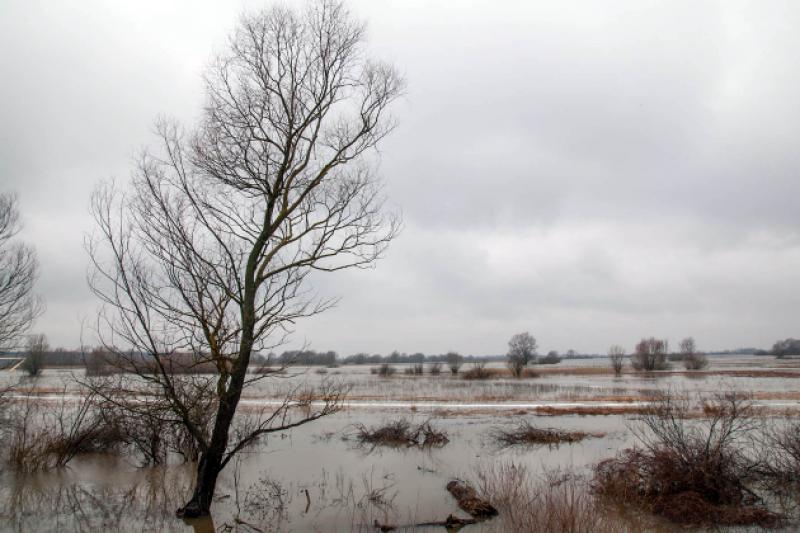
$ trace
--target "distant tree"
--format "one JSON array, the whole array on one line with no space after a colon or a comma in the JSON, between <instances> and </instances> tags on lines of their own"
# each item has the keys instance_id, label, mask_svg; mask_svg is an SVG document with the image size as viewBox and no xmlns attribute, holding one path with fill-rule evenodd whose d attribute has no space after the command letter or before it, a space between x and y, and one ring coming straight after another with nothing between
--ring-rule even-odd
<instances>
[{"instance_id":1,"label":"distant tree","mask_svg":"<svg viewBox=\"0 0 800 533\"><path fill-rule=\"evenodd\" d=\"M463 363L463 356L456 352L448 352L446 356L446 362L452 375L457 375Z\"/></svg>"},{"instance_id":2,"label":"distant tree","mask_svg":"<svg viewBox=\"0 0 800 533\"><path fill-rule=\"evenodd\" d=\"M788 355L800 355L800 339L789 338L776 342L772 348L772 354L778 358L782 358Z\"/></svg>"},{"instance_id":3,"label":"distant tree","mask_svg":"<svg viewBox=\"0 0 800 533\"><path fill-rule=\"evenodd\" d=\"M49 345L45 334L29 335L26 344L25 358L23 366L30 377L35 377L39 376L43 367L45 354L49 349Z\"/></svg>"},{"instance_id":4,"label":"distant tree","mask_svg":"<svg viewBox=\"0 0 800 533\"><path fill-rule=\"evenodd\" d=\"M608 350L608 355L610 360L611 366L616 376L620 376L622 372L625 354L625 349L618 345L612 345Z\"/></svg>"},{"instance_id":5,"label":"distant tree","mask_svg":"<svg viewBox=\"0 0 800 533\"><path fill-rule=\"evenodd\" d=\"M634 369L641 371L651 371L668 369L669 365L667 361L668 341L652 337L643 339L636 345L634 353L631 356L631 364Z\"/></svg>"},{"instance_id":6,"label":"distant tree","mask_svg":"<svg viewBox=\"0 0 800 533\"><path fill-rule=\"evenodd\" d=\"M37 317L43 312L44 307L41 299L34 295L33 290L38 271L38 263L34 249L21 243L10 242L21 229L16 197L8 193L0 195L0 350L16 348L21 339Z\"/></svg>"},{"instance_id":7,"label":"distant tree","mask_svg":"<svg viewBox=\"0 0 800 533\"><path fill-rule=\"evenodd\" d=\"M705 354L699 353L696 348L695 340L691 337L687 337L679 343L679 348L684 366L687 370L699 370L708 366L708 360Z\"/></svg>"},{"instance_id":8,"label":"distant tree","mask_svg":"<svg viewBox=\"0 0 800 533\"><path fill-rule=\"evenodd\" d=\"M508 366L512 373L516 377L520 377L525 366L536 359L537 342L535 338L527 332L524 332L513 335L509 342L508 359Z\"/></svg>"},{"instance_id":9,"label":"distant tree","mask_svg":"<svg viewBox=\"0 0 800 533\"><path fill-rule=\"evenodd\" d=\"M574 349L570 349L566 351L565 357L569 359L575 357L579 354Z\"/></svg>"}]
</instances>

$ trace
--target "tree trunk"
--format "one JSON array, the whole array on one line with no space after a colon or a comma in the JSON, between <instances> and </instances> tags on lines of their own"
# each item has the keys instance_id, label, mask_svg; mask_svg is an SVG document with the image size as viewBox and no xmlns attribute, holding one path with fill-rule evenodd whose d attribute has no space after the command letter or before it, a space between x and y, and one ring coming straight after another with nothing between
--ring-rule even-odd
<instances>
[{"instance_id":1,"label":"tree trunk","mask_svg":"<svg viewBox=\"0 0 800 533\"><path fill-rule=\"evenodd\" d=\"M235 375L233 379L226 398L222 399L219 405L209 447L200 457L197 469L197 474L193 496L185 506L177 510L176 514L180 517L187 518L194 518L209 515L218 476L223 466L223 461L227 445L230 427L240 398L243 378L238 380Z\"/></svg>"},{"instance_id":2,"label":"tree trunk","mask_svg":"<svg viewBox=\"0 0 800 533\"><path fill-rule=\"evenodd\" d=\"M207 454L203 454L198 464L197 477L194 493L185 506L177 510L177 516L185 518L194 518L209 515L215 489L216 481L221 468L222 454L211 454L211 449Z\"/></svg>"},{"instance_id":3,"label":"tree trunk","mask_svg":"<svg viewBox=\"0 0 800 533\"><path fill-rule=\"evenodd\" d=\"M193 518L209 515L218 476L223 467L223 462L228 443L229 432L241 395L252 348L252 341L253 321L247 319L253 315L245 313L242 342L240 348L240 355L231 375L231 380L227 391L220 400L208 450L202 453L198 463L196 483L194 492L192 497L186 505L176 511L177 516L185 518ZM250 304L252 310L252 297L245 302Z\"/></svg>"}]
</instances>

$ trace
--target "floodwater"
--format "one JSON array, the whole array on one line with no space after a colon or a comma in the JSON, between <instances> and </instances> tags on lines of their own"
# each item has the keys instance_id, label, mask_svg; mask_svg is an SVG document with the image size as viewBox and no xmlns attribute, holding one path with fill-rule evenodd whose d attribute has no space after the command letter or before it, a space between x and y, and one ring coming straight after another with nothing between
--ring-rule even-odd
<instances>
[{"instance_id":1,"label":"floodwater","mask_svg":"<svg viewBox=\"0 0 800 533\"><path fill-rule=\"evenodd\" d=\"M174 517L174 513L191 491L192 465L184 464L141 468L134 458L97 454L79 456L65 468L37 474L19 475L5 469L0 475L0 530L5 531L354 531L377 531L373 523L401 525L443 520L450 514L462 514L444 486L454 477L479 483L479 473L504 463L523 464L536 473L558 469L587 474L593 465L635 442L630 428L637 423L635 414L537 416L534 406L570 407L576 405L637 405L664 388L710 395L724 389L763 393L761 402L776 407L798 406L791 394L800 382L790 373L800 368L768 358L713 358L711 369L724 371L693 377L682 372L651 375L626 374L618 379L608 373L581 374L582 370L605 362L563 363L537 378L519 380L500 378L487 381L466 381L446 374L411 376L400 373L385 379L370 373L370 367L344 367L328 369L292 369L296 377L264 380L246 394L245 403L268 404L299 383L314 385L333 378L350 387L350 400L343 411L304 426L265 438L245 451L222 472L210 520L184 521ZM355 423L373 427L403 417L416 422L428 421L448 434L449 444L435 449L363 447L354 440ZM586 432L594 435L580 442L552 447L502 448L489 437L495 428L516 425L521 419L539 426ZM74 393L69 371L48 371L34 383L50 401ZM491 521L464 529L477 532L495 530ZM774 378L759 372L747 377L747 371L771 369L778 371ZM17 378L6 371L0 379L9 382Z\"/></svg>"}]
</instances>

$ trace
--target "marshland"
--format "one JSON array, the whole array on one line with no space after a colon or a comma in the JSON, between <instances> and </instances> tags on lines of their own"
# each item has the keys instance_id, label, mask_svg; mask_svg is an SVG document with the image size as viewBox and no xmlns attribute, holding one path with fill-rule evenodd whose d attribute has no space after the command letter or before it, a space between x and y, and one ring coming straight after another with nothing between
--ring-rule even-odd
<instances>
[{"instance_id":1,"label":"marshland","mask_svg":"<svg viewBox=\"0 0 800 533\"><path fill-rule=\"evenodd\" d=\"M707 369L693 372L677 366L652 372L637 371L627 362L618 376L608 358L565 360L553 365L530 364L528 376L516 378L503 362L486 363L489 377L479 380L464 378L473 363L465 363L455 372L429 372L434 363L424 363L424 373L413 373L413 364L395 363L397 372L381 375L381 365L284 366L256 385L241 399L241 421L263 410L274 411L292 397L286 416L303 418L326 407L325 391L344 391L334 410L312 423L261 437L241 451L222 473L209 517L175 520L174 513L191 489L194 471L177 425L134 417L116 408L90 382L111 378L93 376L81 367L46 367L34 378L21 371L3 371L4 464L2 490L2 528L9 530L98 530L374 531L394 527L401 530L436 531L450 516L470 520L445 487L453 479L467 482L499 513L461 527L476 531L682 530L686 527L767 527L786 530L797 528L798 432L797 419L800 403L794 380L800 379L800 359L711 355ZM625 476L607 470L640 468L636 475L652 475L651 466L639 466L649 453L664 462L668 451L694 454L710 436L713 446L698 465L683 457L672 466L684 477L688 468L730 469L744 492L722 500L707 487L656 489L640 479L628 486L616 486ZM641 454L635 462L625 454Z\"/></svg>"}]
</instances>

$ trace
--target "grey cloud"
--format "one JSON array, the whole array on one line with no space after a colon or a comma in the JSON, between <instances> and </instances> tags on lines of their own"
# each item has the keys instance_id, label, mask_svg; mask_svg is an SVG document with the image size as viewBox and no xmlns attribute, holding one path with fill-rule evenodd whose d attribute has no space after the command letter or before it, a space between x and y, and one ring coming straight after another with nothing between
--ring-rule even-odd
<instances>
[{"instance_id":1,"label":"grey cloud","mask_svg":"<svg viewBox=\"0 0 800 533\"><path fill-rule=\"evenodd\" d=\"M600 351L612 343L630 344L641 335L695 336L705 348L768 343L794 334L800 275L800 150L800 71L796 67L798 5L790 1L736 5L728 2L661 3L621 2L600 6L591 2L451 2L359 0L351 7L368 21L373 54L394 61L409 79L409 93L396 111L400 126L382 146L381 166L391 203L403 207L407 228L376 269L313 278L322 295L344 297L336 309L299 325L294 342L343 352L400 350L501 352L510 334L529 329L545 348ZM43 266L40 287L49 309L37 327L51 335L52 344L77 345L76 317L95 306L84 282L86 259L81 238L92 226L85 207L97 180L128 177L132 154L152 140L153 119L163 113L191 122L202 102L200 71L215 49L220 49L241 8L258 8L262 3L169 2L55 4L14 0L0 5L0 47L11 52L0 55L0 187L19 191L26 239L38 248Z\"/></svg>"}]
</instances>

